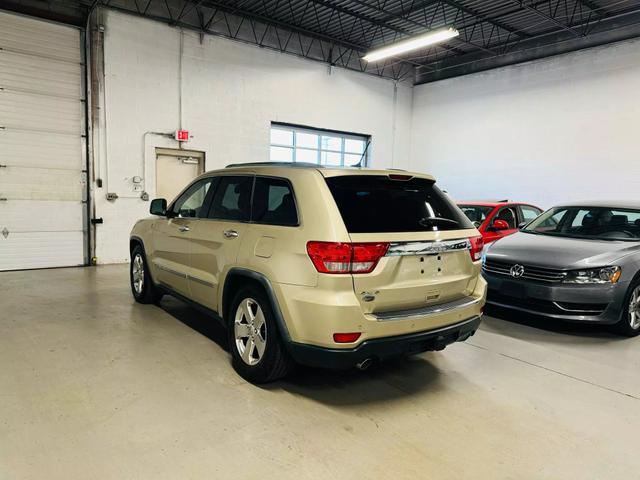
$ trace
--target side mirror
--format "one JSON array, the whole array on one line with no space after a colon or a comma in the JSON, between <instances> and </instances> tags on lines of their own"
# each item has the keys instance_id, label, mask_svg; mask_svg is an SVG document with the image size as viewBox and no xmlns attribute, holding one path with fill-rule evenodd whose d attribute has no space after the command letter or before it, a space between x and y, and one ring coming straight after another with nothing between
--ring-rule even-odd
<instances>
[{"instance_id":1,"label":"side mirror","mask_svg":"<svg viewBox=\"0 0 640 480\"><path fill-rule=\"evenodd\" d=\"M500 219L497 219L493 221L492 228L497 231L502 230L507 230L510 228L508 223L504 220Z\"/></svg>"},{"instance_id":2,"label":"side mirror","mask_svg":"<svg viewBox=\"0 0 640 480\"><path fill-rule=\"evenodd\" d=\"M519 223L518 225L518 229L522 229L526 226L528 222L526 221Z\"/></svg>"},{"instance_id":3,"label":"side mirror","mask_svg":"<svg viewBox=\"0 0 640 480\"><path fill-rule=\"evenodd\" d=\"M153 199L150 205L150 213L153 215L162 216L166 216L167 205L167 201L163 198Z\"/></svg>"}]
</instances>

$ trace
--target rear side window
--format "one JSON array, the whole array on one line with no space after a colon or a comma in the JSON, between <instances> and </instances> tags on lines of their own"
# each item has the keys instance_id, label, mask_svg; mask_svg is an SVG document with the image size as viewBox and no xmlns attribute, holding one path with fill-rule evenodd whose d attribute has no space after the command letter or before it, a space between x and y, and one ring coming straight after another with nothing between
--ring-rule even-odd
<instances>
[{"instance_id":1,"label":"rear side window","mask_svg":"<svg viewBox=\"0 0 640 480\"><path fill-rule=\"evenodd\" d=\"M292 226L298 225L297 211L291 186L288 181L283 179L263 177L257 177L255 184L253 198L252 222L275 225Z\"/></svg>"},{"instance_id":2,"label":"rear side window","mask_svg":"<svg viewBox=\"0 0 640 480\"><path fill-rule=\"evenodd\" d=\"M253 183L253 176L222 176L216 188L208 218L213 219L237 221L248 221L250 217L251 201L251 195Z\"/></svg>"},{"instance_id":3,"label":"rear side window","mask_svg":"<svg viewBox=\"0 0 640 480\"><path fill-rule=\"evenodd\" d=\"M369 233L437 231L474 228L472 223L444 193L437 188L433 182L426 179L414 178L407 180L392 180L387 176L365 175L329 177L326 181L339 209L348 231L352 233Z\"/></svg>"},{"instance_id":4,"label":"rear side window","mask_svg":"<svg viewBox=\"0 0 640 480\"><path fill-rule=\"evenodd\" d=\"M522 215L523 221L528 223L534 219L542 213L542 211L536 208L530 206L522 205L521 204L520 208Z\"/></svg>"}]
</instances>

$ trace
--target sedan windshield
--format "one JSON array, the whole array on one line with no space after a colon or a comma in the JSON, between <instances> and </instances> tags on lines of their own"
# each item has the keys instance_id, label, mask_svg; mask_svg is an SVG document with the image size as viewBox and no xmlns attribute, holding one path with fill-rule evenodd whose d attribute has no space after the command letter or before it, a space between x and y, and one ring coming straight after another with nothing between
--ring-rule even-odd
<instances>
[{"instance_id":1,"label":"sedan windshield","mask_svg":"<svg viewBox=\"0 0 640 480\"><path fill-rule=\"evenodd\" d=\"M611 208L605 207L586 207L555 207L544 213L525 227L522 231L528 233L550 235L576 238L629 241L640 241L640 210Z\"/></svg>"}]
</instances>

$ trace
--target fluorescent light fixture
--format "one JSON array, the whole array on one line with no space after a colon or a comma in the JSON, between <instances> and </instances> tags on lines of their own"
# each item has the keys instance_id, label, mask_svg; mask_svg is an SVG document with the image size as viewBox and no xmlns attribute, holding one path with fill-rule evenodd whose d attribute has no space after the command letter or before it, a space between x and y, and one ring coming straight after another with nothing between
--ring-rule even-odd
<instances>
[{"instance_id":1,"label":"fluorescent light fixture","mask_svg":"<svg viewBox=\"0 0 640 480\"><path fill-rule=\"evenodd\" d=\"M366 54L362 59L368 62L374 62L389 57L397 55L451 39L459 35L459 31L454 28L447 28L433 31L401 41L397 43L374 50Z\"/></svg>"}]
</instances>

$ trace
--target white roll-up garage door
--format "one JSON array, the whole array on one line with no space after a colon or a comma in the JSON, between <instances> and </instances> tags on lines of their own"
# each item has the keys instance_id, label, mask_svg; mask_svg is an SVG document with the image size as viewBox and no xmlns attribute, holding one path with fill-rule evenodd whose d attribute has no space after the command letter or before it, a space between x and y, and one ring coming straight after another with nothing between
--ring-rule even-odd
<instances>
[{"instance_id":1,"label":"white roll-up garage door","mask_svg":"<svg viewBox=\"0 0 640 480\"><path fill-rule=\"evenodd\" d=\"M86 186L84 144L84 95L82 77L81 32L74 28L7 13L0 11L0 270L37 268L80 265L85 263L85 208Z\"/></svg>"}]
</instances>

